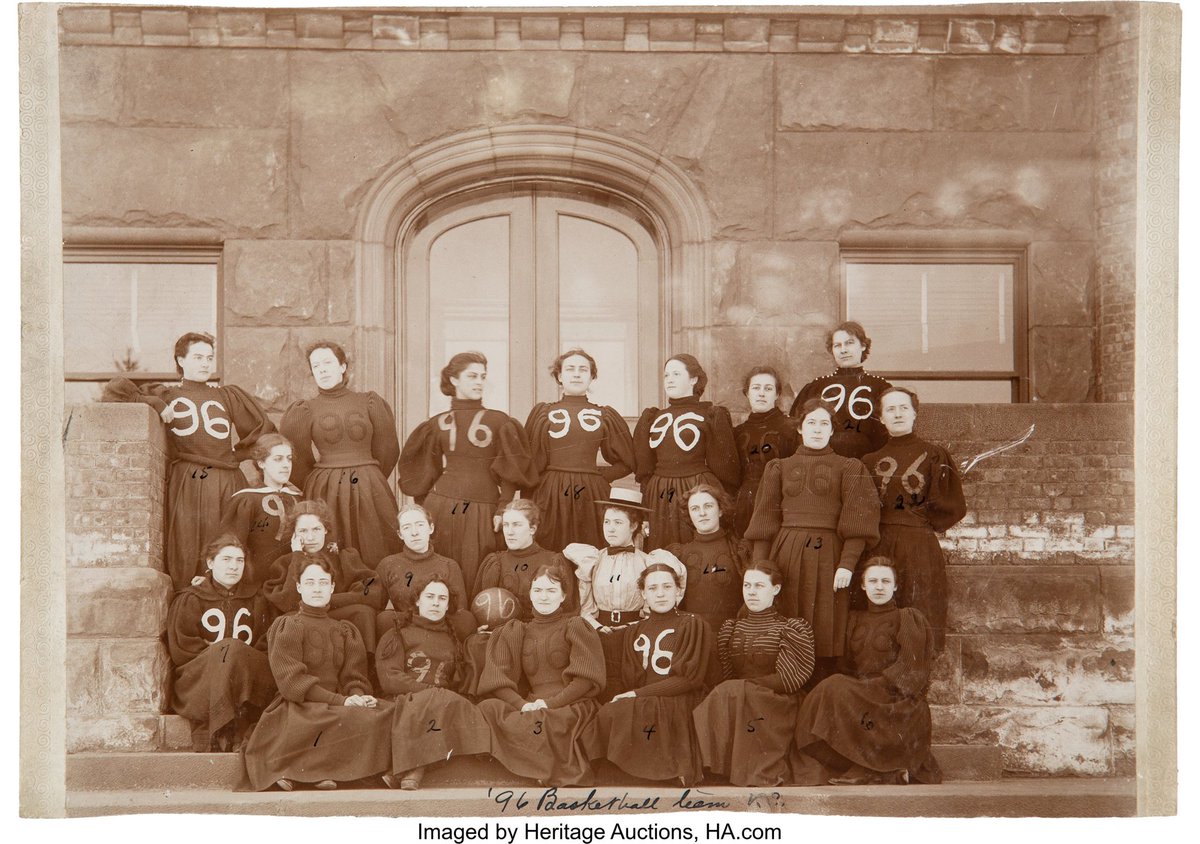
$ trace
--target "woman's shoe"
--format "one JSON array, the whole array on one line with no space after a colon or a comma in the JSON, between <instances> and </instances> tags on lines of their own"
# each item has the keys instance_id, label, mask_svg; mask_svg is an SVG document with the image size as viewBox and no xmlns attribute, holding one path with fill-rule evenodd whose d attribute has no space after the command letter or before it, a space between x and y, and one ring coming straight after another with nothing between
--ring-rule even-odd
<instances>
[{"instance_id":1,"label":"woman's shoe","mask_svg":"<svg viewBox=\"0 0 1200 844\"><path fill-rule=\"evenodd\" d=\"M419 789L425 773L426 767L423 766L413 769L403 774L400 784L401 790L415 790Z\"/></svg>"},{"instance_id":2,"label":"woman's shoe","mask_svg":"<svg viewBox=\"0 0 1200 844\"><path fill-rule=\"evenodd\" d=\"M876 782L879 775L878 772L869 770L856 763L843 773L835 777L831 777L828 782L832 785L864 785Z\"/></svg>"},{"instance_id":3,"label":"woman's shoe","mask_svg":"<svg viewBox=\"0 0 1200 844\"><path fill-rule=\"evenodd\" d=\"M393 774L387 773L389 774L382 774L381 779L386 787L390 789L396 789L400 787L400 783Z\"/></svg>"},{"instance_id":4,"label":"woman's shoe","mask_svg":"<svg viewBox=\"0 0 1200 844\"><path fill-rule=\"evenodd\" d=\"M320 790L333 790L337 789L337 783L329 778L316 783L315 787Z\"/></svg>"},{"instance_id":5,"label":"woman's shoe","mask_svg":"<svg viewBox=\"0 0 1200 844\"><path fill-rule=\"evenodd\" d=\"M287 792L292 792L294 788L294 784L290 779L282 778L277 780L275 784L280 790Z\"/></svg>"}]
</instances>

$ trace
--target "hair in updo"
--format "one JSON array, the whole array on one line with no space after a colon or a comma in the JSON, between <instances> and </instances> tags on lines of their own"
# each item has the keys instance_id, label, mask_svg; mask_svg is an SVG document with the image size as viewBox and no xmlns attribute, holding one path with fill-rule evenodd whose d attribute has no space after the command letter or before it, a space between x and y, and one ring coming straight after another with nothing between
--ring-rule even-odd
<instances>
[{"instance_id":1,"label":"hair in updo","mask_svg":"<svg viewBox=\"0 0 1200 844\"><path fill-rule=\"evenodd\" d=\"M543 564L536 569L533 576L530 581L531 584L538 579L544 576L558 584L564 593L564 604L566 599L566 581L563 570L559 565L549 564Z\"/></svg>"},{"instance_id":2,"label":"hair in updo","mask_svg":"<svg viewBox=\"0 0 1200 844\"><path fill-rule=\"evenodd\" d=\"M495 515L502 517L506 513L511 511L520 513L527 519L531 528L536 529L540 522L540 509L536 503L530 499L515 499L502 503L497 509Z\"/></svg>"},{"instance_id":3,"label":"hair in updo","mask_svg":"<svg viewBox=\"0 0 1200 844\"><path fill-rule=\"evenodd\" d=\"M440 373L440 392L444 395L451 397L456 396L456 390L450 379L459 377L464 370L473 364L481 364L486 368L488 364L487 359L480 351L465 351L453 355Z\"/></svg>"},{"instance_id":4,"label":"hair in updo","mask_svg":"<svg viewBox=\"0 0 1200 844\"><path fill-rule=\"evenodd\" d=\"M835 418L835 407L827 401L818 397L807 399L801 406L801 411L797 417L800 425L813 411L820 409L824 410L829 414L831 421Z\"/></svg>"},{"instance_id":5,"label":"hair in updo","mask_svg":"<svg viewBox=\"0 0 1200 844\"><path fill-rule=\"evenodd\" d=\"M873 567L884 567L891 570L895 584L898 589L900 582L900 574L899 569L895 562L889 557L882 555L877 555L868 559L860 566L858 575L860 580L865 577L867 571Z\"/></svg>"},{"instance_id":6,"label":"hair in updo","mask_svg":"<svg viewBox=\"0 0 1200 844\"><path fill-rule=\"evenodd\" d=\"M332 352L340 363L348 366L348 359L344 350L341 345L335 342L327 340L319 340L305 347L305 359L311 363L311 356L313 352L322 349L327 349Z\"/></svg>"},{"instance_id":7,"label":"hair in updo","mask_svg":"<svg viewBox=\"0 0 1200 844\"><path fill-rule=\"evenodd\" d=\"M743 573L743 580L746 573L753 571L760 572L767 575L773 585L783 585L783 573L773 561L760 559L756 559L747 565Z\"/></svg>"},{"instance_id":8,"label":"hair in updo","mask_svg":"<svg viewBox=\"0 0 1200 844\"><path fill-rule=\"evenodd\" d=\"M646 581L649 575L658 572L666 572L670 573L677 588L683 588L680 573L672 566L666 563L654 563L644 569L639 573L637 581L637 587L639 591L644 591Z\"/></svg>"},{"instance_id":9,"label":"hair in updo","mask_svg":"<svg viewBox=\"0 0 1200 844\"><path fill-rule=\"evenodd\" d=\"M288 518L286 534L293 535L300 517L306 515L316 516L327 532L327 542L332 541L332 517L330 509L324 501L318 500L304 500L296 504Z\"/></svg>"},{"instance_id":10,"label":"hair in updo","mask_svg":"<svg viewBox=\"0 0 1200 844\"><path fill-rule=\"evenodd\" d=\"M579 356L584 358L590 363L591 377L594 379L598 377L598 366L596 361L593 356L586 351L580 348L574 348L564 352L555 358L549 369L550 373L561 386L561 381L562 365L567 358L574 356Z\"/></svg>"},{"instance_id":11,"label":"hair in updo","mask_svg":"<svg viewBox=\"0 0 1200 844\"><path fill-rule=\"evenodd\" d=\"M207 563L213 559L224 547L235 547L242 550L244 555L246 551L245 545L239 538L232 534L226 533L217 537L205 545L202 555L202 562Z\"/></svg>"},{"instance_id":12,"label":"hair in updo","mask_svg":"<svg viewBox=\"0 0 1200 844\"><path fill-rule=\"evenodd\" d=\"M909 397L914 413L919 412L919 400L916 392L911 389L906 387L893 385L884 390L879 399L879 405L882 409L883 400L888 394L896 392L905 394Z\"/></svg>"},{"instance_id":13,"label":"hair in updo","mask_svg":"<svg viewBox=\"0 0 1200 844\"><path fill-rule=\"evenodd\" d=\"M454 591L443 575L434 573L418 581L415 589L411 596L413 606L412 615L419 615L416 605L425 589L433 583L441 583L446 587L448 595L447 616L451 615L457 611L457 600Z\"/></svg>"},{"instance_id":14,"label":"hair in updo","mask_svg":"<svg viewBox=\"0 0 1200 844\"><path fill-rule=\"evenodd\" d=\"M697 359L693 356L689 354L674 354L669 357L665 363L668 363L673 360L683 363L687 371L689 378L693 377L698 378L693 388L693 395L698 398L702 395L708 382L707 374Z\"/></svg>"},{"instance_id":15,"label":"hair in updo","mask_svg":"<svg viewBox=\"0 0 1200 844\"><path fill-rule=\"evenodd\" d=\"M210 334L202 332L187 332L176 340L174 347L174 356L177 373L183 375L183 369L177 359L181 357L186 357L192 345L198 343L204 343L210 345L215 350L215 338Z\"/></svg>"},{"instance_id":16,"label":"hair in updo","mask_svg":"<svg viewBox=\"0 0 1200 844\"><path fill-rule=\"evenodd\" d=\"M281 434L276 432L272 432L257 439L250 453L251 459L256 463L259 461L264 461L269 457L272 450L279 445L286 445L290 448L293 448L292 443L286 437Z\"/></svg>"},{"instance_id":17,"label":"hair in updo","mask_svg":"<svg viewBox=\"0 0 1200 844\"><path fill-rule=\"evenodd\" d=\"M686 523L690 523L690 500L695 494L706 493L712 496L716 502L720 511L720 517L722 521L734 512L734 504L732 498L722 488L706 483L702 483L688 489L678 500L677 505Z\"/></svg>"},{"instance_id":18,"label":"hair in updo","mask_svg":"<svg viewBox=\"0 0 1200 844\"><path fill-rule=\"evenodd\" d=\"M777 399L782 390L782 381L777 371L772 366L759 366L748 371L743 380L743 395L747 395L753 378L758 375L765 374L770 376L774 379L777 393Z\"/></svg>"},{"instance_id":19,"label":"hair in updo","mask_svg":"<svg viewBox=\"0 0 1200 844\"><path fill-rule=\"evenodd\" d=\"M636 538L642 530L647 520L647 514L641 511L626 507L613 503L607 503L602 505L605 512L609 510L616 510L624 514L629 518L633 537Z\"/></svg>"},{"instance_id":20,"label":"hair in updo","mask_svg":"<svg viewBox=\"0 0 1200 844\"><path fill-rule=\"evenodd\" d=\"M871 340L867 335L863 326L858 321L844 321L826 333L826 348L831 355L833 350L834 335L839 331L843 331L856 337L864 347L861 359L864 363L867 360L871 346Z\"/></svg>"}]
</instances>

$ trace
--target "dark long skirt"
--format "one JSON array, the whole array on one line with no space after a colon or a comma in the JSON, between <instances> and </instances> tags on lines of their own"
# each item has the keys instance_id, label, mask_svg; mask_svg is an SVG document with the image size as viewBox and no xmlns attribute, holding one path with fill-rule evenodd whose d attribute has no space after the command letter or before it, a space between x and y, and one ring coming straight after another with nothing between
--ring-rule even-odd
<instances>
[{"instance_id":1,"label":"dark long skirt","mask_svg":"<svg viewBox=\"0 0 1200 844\"><path fill-rule=\"evenodd\" d=\"M392 703L381 700L377 708L351 707L312 702L298 703L277 697L264 712L244 749L245 764L252 787L263 791L281 778L307 783L314 783L327 779L342 783L391 771L391 743Z\"/></svg>"},{"instance_id":2,"label":"dark long skirt","mask_svg":"<svg viewBox=\"0 0 1200 844\"><path fill-rule=\"evenodd\" d=\"M593 773L583 741L598 708L594 700L586 699L561 708L522 712L497 699L487 699L477 706L490 728L492 736L492 755L512 773L556 785L580 785L590 783Z\"/></svg>"},{"instance_id":3,"label":"dark long skirt","mask_svg":"<svg viewBox=\"0 0 1200 844\"><path fill-rule=\"evenodd\" d=\"M923 527L894 524L880 524L880 542L863 556L864 560L876 555L889 556L898 566L898 584L895 597L898 606L917 608L928 621L932 631L935 651L940 653L944 647L946 629L948 589L945 558L935 532Z\"/></svg>"},{"instance_id":4,"label":"dark long skirt","mask_svg":"<svg viewBox=\"0 0 1200 844\"><path fill-rule=\"evenodd\" d=\"M731 784L742 786L772 786L796 782L791 761L797 714L802 695L785 695L746 680L725 680L715 688L692 713L704 766L715 773L727 776Z\"/></svg>"},{"instance_id":5,"label":"dark long skirt","mask_svg":"<svg viewBox=\"0 0 1200 844\"><path fill-rule=\"evenodd\" d=\"M374 571L383 557L400 552L401 544L398 534L397 503L392 491L378 466L368 465L343 468L316 468L307 477L304 488L305 498L325 501L332 512L334 523L331 527L331 540L336 540L340 546L357 550L366 566Z\"/></svg>"},{"instance_id":6,"label":"dark long skirt","mask_svg":"<svg viewBox=\"0 0 1200 844\"><path fill-rule=\"evenodd\" d=\"M630 775L651 780L674 780L682 778L685 784L697 783L702 777L702 761L691 713L704 696L697 691L677 696L663 697L656 696L627 698L607 703L600 707L595 723L594 736L589 737L589 753L593 759L604 757Z\"/></svg>"},{"instance_id":7,"label":"dark long skirt","mask_svg":"<svg viewBox=\"0 0 1200 844\"><path fill-rule=\"evenodd\" d=\"M396 700L392 729L392 772L399 774L431 763L449 759L453 755L462 756L487 753L491 752L491 736L488 724L483 718L475 705L453 691L440 688L433 688L401 696Z\"/></svg>"},{"instance_id":8,"label":"dark long skirt","mask_svg":"<svg viewBox=\"0 0 1200 844\"><path fill-rule=\"evenodd\" d=\"M595 501L607 499L611 486L597 473L557 471L552 469L543 476L532 496L542 515L537 534L537 542L545 549L558 552L570 543L581 543L601 548L606 546L600 525L602 513L595 505Z\"/></svg>"},{"instance_id":9,"label":"dark long skirt","mask_svg":"<svg viewBox=\"0 0 1200 844\"><path fill-rule=\"evenodd\" d=\"M663 477L653 474L641 484L644 505L652 510L649 517L650 533L644 547L646 552L676 543L685 543L692 540L694 532L690 519L684 512L680 502L692 488L703 483L722 489L721 483L713 473L706 471L699 474L682 477Z\"/></svg>"},{"instance_id":10,"label":"dark long skirt","mask_svg":"<svg viewBox=\"0 0 1200 844\"><path fill-rule=\"evenodd\" d=\"M783 588L775 603L776 610L784 616L805 618L813 629L815 657L838 657L843 653L849 612L850 589L846 588L835 591L834 584L842 543L833 530L784 527L777 534L770 551L769 557L777 563L784 575Z\"/></svg>"},{"instance_id":11,"label":"dark long skirt","mask_svg":"<svg viewBox=\"0 0 1200 844\"><path fill-rule=\"evenodd\" d=\"M796 722L795 743L801 750L811 743L822 740L843 757L868 769L880 772L906 770L912 782L941 783L941 771L930 750L931 736L930 712L925 697L902 697L889 690L883 678L858 679L845 675L833 675L824 680L805 698Z\"/></svg>"},{"instance_id":12,"label":"dark long skirt","mask_svg":"<svg viewBox=\"0 0 1200 844\"><path fill-rule=\"evenodd\" d=\"M210 736L233 723L241 706L248 705L260 710L268 705L276 693L276 685L268 663L267 654L235 639L225 639L210 647L203 653L176 670L172 696L173 710L193 722L206 725Z\"/></svg>"},{"instance_id":13,"label":"dark long skirt","mask_svg":"<svg viewBox=\"0 0 1200 844\"><path fill-rule=\"evenodd\" d=\"M433 548L439 554L459 563L462 571L464 583L469 590L473 587L480 562L498 547L496 533L493 526L493 518L497 505L496 501L465 501L459 498L449 498L433 490L426 497L422 505L429 511L435 529L432 539Z\"/></svg>"},{"instance_id":14,"label":"dark long skirt","mask_svg":"<svg viewBox=\"0 0 1200 844\"><path fill-rule=\"evenodd\" d=\"M193 577L207 571L201 557L206 543L218 535L222 519L234 493L248 485L239 468L225 469L176 460L170 467L167 485L167 532L165 553L166 565L176 593L188 587Z\"/></svg>"}]
</instances>

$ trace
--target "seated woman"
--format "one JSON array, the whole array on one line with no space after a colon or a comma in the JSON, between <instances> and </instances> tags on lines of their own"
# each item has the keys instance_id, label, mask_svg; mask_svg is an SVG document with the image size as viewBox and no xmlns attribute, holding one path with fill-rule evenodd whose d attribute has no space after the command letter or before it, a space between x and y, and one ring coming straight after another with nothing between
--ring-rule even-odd
<instances>
[{"instance_id":1,"label":"seated woman","mask_svg":"<svg viewBox=\"0 0 1200 844\"><path fill-rule=\"evenodd\" d=\"M376 640L376 616L386 603L386 594L374 571L367 568L356 550L349 548L338 548L336 542L326 543L330 515L327 505L321 501L302 501L294 509L289 532L300 549L278 559L273 563L270 575L263 587L263 593L280 613L294 612L300 605L297 589L301 572L317 558L325 559L339 590L330 597L329 612L331 618L348 620L358 629L368 653L374 653Z\"/></svg>"},{"instance_id":2,"label":"seated woman","mask_svg":"<svg viewBox=\"0 0 1200 844\"><path fill-rule=\"evenodd\" d=\"M272 562L290 552L290 537L286 534L292 508L303 498L301 491L290 482L293 459L292 444L279 433L269 433L260 438L251 451L251 458L264 477L261 487L243 489L234 493L222 522L221 530L238 538L246 548L246 574L243 581L259 586L266 580Z\"/></svg>"},{"instance_id":3,"label":"seated woman","mask_svg":"<svg viewBox=\"0 0 1200 844\"><path fill-rule=\"evenodd\" d=\"M831 784L940 783L941 771L931 752L931 714L925 697L934 654L932 629L918 609L897 606L894 597L897 586L895 565L885 556L868 559L861 580L870 605L868 609L851 614L842 674L833 675L819 683L803 702L795 731L796 746L838 775L829 779Z\"/></svg>"},{"instance_id":4,"label":"seated woman","mask_svg":"<svg viewBox=\"0 0 1200 844\"><path fill-rule=\"evenodd\" d=\"M597 717L592 758L606 757L626 773L649 780L678 780L685 786L699 782L703 772L691 714L702 699L704 679L714 636L699 616L676 609L683 594L681 574L669 564L655 563L642 571L637 582L650 616L623 630L620 639L623 691L601 707Z\"/></svg>"},{"instance_id":5,"label":"seated woman","mask_svg":"<svg viewBox=\"0 0 1200 844\"><path fill-rule=\"evenodd\" d=\"M687 590L680 605L682 609L695 613L708 624L715 635L725 621L736 616L742 605L741 585L743 571L751 559L750 544L732 535L721 522L732 514L733 503L723 489L706 484L701 484L688 491L679 504L694 528L692 541L670 546L667 550L676 556L686 568Z\"/></svg>"},{"instance_id":6,"label":"seated woman","mask_svg":"<svg viewBox=\"0 0 1200 844\"><path fill-rule=\"evenodd\" d=\"M448 620L458 637L466 637L474 628L474 619L465 608L470 596L465 587L461 570L457 562L434 552L431 541L435 528L429 513L422 505L406 504L400 508L398 516L400 540L404 543L401 552L387 557L380 563L377 573L394 610L380 613L378 621L380 630L406 626L410 621L420 585L432 577L437 577L446 583L456 610L450 613Z\"/></svg>"},{"instance_id":7,"label":"seated woman","mask_svg":"<svg viewBox=\"0 0 1200 844\"><path fill-rule=\"evenodd\" d=\"M638 587L638 577L645 568L658 561L678 568L686 588L686 575L679 560L667 550L659 549L646 554L637 547L649 509L643 506L641 492L613 486L608 500L597 501L596 505L603 508L602 532L609 547L601 549L579 543L570 544L563 551L563 556L575 564L579 587L580 613L587 622L600 633L606 665L606 684L603 696L610 697L619 691L621 659L617 632L642 618L643 600Z\"/></svg>"},{"instance_id":8,"label":"seated woman","mask_svg":"<svg viewBox=\"0 0 1200 844\"><path fill-rule=\"evenodd\" d=\"M208 575L201 584L190 586L175 597L168 614L167 627L169 651L176 670L172 693L173 710L193 722L193 743L195 750L238 750L245 731L274 696L276 691L266 654L266 636L270 621L270 611L255 585L245 580L245 548L235 536L222 535L208 545L204 554Z\"/></svg>"},{"instance_id":9,"label":"seated woman","mask_svg":"<svg viewBox=\"0 0 1200 844\"><path fill-rule=\"evenodd\" d=\"M743 595L747 612L744 617L726 621L718 634L717 647L725 681L718 685L692 713L704 766L738 786L773 786L797 781L800 777L790 757L802 687L815 666L812 628L801 618L783 618L773 606L782 586L783 578L778 568L770 561L753 561L743 576Z\"/></svg>"},{"instance_id":10,"label":"seated woman","mask_svg":"<svg viewBox=\"0 0 1200 844\"><path fill-rule=\"evenodd\" d=\"M315 783L318 789L335 789L338 783L384 774L390 770L392 703L375 699L367 677L367 653L355 625L329 617L328 608L336 586L328 556L314 555L300 572L296 588L300 601L298 611L277 618L268 632L268 657L280 694L267 708L245 746L245 762L251 785L258 791L274 785L285 791L292 791L296 782Z\"/></svg>"},{"instance_id":11,"label":"seated woman","mask_svg":"<svg viewBox=\"0 0 1200 844\"><path fill-rule=\"evenodd\" d=\"M452 753L460 756L487 753L491 750L490 729L474 705L455 691L462 688L463 662L459 643L446 621L448 614L455 610L455 602L448 583L435 574L416 586L412 620L404 627L397 626L383 634L376 657L376 669L382 693L396 701L392 730L392 772L384 775L383 780L389 787L413 790L419 788L427 767L433 763L449 759Z\"/></svg>"},{"instance_id":12,"label":"seated woman","mask_svg":"<svg viewBox=\"0 0 1200 844\"><path fill-rule=\"evenodd\" d=\"M514 774L560 785L585 784L593 773L582 741L598 708L594 697L605 682L603 650L593 629L581 617L564 611L565 591L560 568L544 565L536 573L529 593L535 616L528 622L513 620L501 627L490 639L479 694L492 696L478 705L492 732L492 755Z\"/></svg>"},{"instance_id":13,"label":"seated woman","mask_svg":"<svg viewBox=\"0 0 1200 844\"><path fill-rule=\"evenodd\" d=\"M539 528L541 513L537 504L525 498L503 503L498 511L501 518L501 530L507 549L489 554L482 562L472 592L477 594L490 587L499 587L507 590L518 598L517 618L527 622L532 618L533 608L528 596L535 571L545 565L562 567L566 596L564 608L570 612L579 605L573 565L560 554L543 548L534 539Z\"/></svg>"}]
</instances>

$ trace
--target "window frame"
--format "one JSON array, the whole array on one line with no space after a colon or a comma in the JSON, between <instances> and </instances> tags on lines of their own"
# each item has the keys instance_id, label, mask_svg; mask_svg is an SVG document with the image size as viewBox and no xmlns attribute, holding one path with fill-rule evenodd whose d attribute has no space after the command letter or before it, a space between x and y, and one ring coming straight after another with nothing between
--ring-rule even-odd
<instances>
[{"instance_id":1,"label":"window frame","mask_svg":"<svg viewBox=\"0 0 1200 844\"><path fill-rule=\"evenodd\" d=\"M1013 303L1011 320L1014 366L1011 370L883 370L871 369L872 373L891 381L1008 381L1011 388L1011 403L1029 403L1028 318L1027 251L1023 248L889 248L842 247L839 251L840 290L839 295L840 321L857 319L848 313L847 264L934 265L959 264L1003 264L1012 266Z\"/></svg>"},{"instance_id":2,"label":"window frame","mask_svg":"<svg viewBox=\"0 0 1200 844\"><path fill-rule=\"evenodd\" d=\"M149 245L63 244L63 268L68 264L211 264L216 269L214 298L215 371L209 380L218 384L223 378L223 316L224 298L222 246ZM72 371L64 369L64 383L104 383L116 377L124 377L136 383L153 383L178 380L179 374L176 370L124 373L117 371Z\"/></svg>"}]
</instances>

